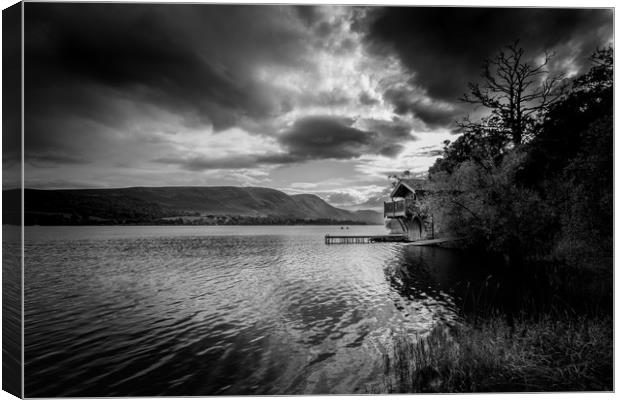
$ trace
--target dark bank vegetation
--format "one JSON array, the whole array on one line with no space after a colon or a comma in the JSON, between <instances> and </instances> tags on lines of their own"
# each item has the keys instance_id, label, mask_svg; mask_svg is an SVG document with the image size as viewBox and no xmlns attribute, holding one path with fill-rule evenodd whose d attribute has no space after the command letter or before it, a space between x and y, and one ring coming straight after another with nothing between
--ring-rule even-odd
<instances>
[{"instance_id":1,"label":"dark bank vegetation","mask_svg":"<svg viewBox=\"0 0 620 400\"><path fill-rule=\"evenodd\" d=\"M548 56L542 65L535 66L524 61L522 49L515 43L484 64L482 83L472 84L464 100L489 108L488 116L478 121L463 120L460 124L462 135L452 142L446 142L443 154L429 170L429 184L436 192L427 198L427 206L441 223L442 232L465 238L468 249L497 255L500 261L484 285L468 292L463 299L463 319L457 323L438 326L423 338L398 338L392 355L386 357L386 382L382 391L410 392L532 391L613 390L613 337L612 333L613 263L613 53L611 47L597 50L591 58L592 66L584 75L569 80L549 75L547 70Z\"/></svg>"}]
</instances>

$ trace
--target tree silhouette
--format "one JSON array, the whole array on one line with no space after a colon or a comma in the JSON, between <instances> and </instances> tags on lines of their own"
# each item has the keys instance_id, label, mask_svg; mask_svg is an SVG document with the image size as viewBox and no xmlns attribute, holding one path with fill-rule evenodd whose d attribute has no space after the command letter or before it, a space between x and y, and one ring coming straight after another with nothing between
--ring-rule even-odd
<instances>
[{"instance_id":1,"label":"tree silhouette","mask_svg":"<svg viewBox=\"0 0 620 400\"><path fill-rule=\"evenodd\" d=\"M545 111L562 96L564 88L564 76L561 74L549 76L548 64L554 54L546 52L541 63L535 64L524 60L524 50L516 41L507 46L492 59L486 59L483 64L482 82L469 83L469 93L464 94L460 100L468 103L481 105L490 109L493 114L502 119L513 144L518 147L532 131L533 124L541 112ZM481 122L472 122L468 117L459 123L461 128L474 131Z\"/></svg>"}]
</instances>

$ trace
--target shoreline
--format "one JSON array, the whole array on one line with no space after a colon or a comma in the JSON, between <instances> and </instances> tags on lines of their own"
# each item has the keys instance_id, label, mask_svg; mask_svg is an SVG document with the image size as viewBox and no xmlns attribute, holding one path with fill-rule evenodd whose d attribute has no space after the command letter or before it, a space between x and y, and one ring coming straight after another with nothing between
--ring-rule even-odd
<instances>
[{"instance_id":1,"label":"shoreline","mask_svg":"<svg viewBox=\"0 0 620 400\"><path fill-rule=\"evenodd\" d=\"M213 227L236 226L244 227L251 226L384 226L381 224L348 223L335 223L331 224L321 223L302 223L280 224L201 224L172 224L150 223L114 224L44 224L46 225L38 224L25 224L23 225L6 223L2 226L27 227L82 227L80 226L89 227L114 227L137 226L169 227L183 226L194 227L202 226L203 227Z\"/></svg>"}]
</instances>

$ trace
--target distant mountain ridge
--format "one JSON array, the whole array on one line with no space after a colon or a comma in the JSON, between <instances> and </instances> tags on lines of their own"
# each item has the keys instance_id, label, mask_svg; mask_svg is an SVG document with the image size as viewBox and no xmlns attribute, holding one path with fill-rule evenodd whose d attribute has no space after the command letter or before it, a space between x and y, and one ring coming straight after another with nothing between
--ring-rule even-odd
<instances>
[{"instance_id":1,"label":"distant mountain ridge","mask_svg":"<svg viewBox=\"0 0 620 400\"><path fill-rule=\"evenodd\" d=\"M81 224L89 222L102 223L146 223L160 221L173 221L177 218L182 218L181 222L198 221L213 223L273 223L292 221L344 221L371 224L383 224L383 215L374 211L364 211L354 212L340 209L332 206L316 195L308 194L289 195L275 189L255 187L216 186L218 187L136 187L112 189L67 189L51 190L25 189L24 211L27 224L50 224L54 223ZM8 204L19 204L19 190L15 189L2 192ZM20 209L4 210L3 217L5 223L11 223Z\"/></svg>"}]
</instances>

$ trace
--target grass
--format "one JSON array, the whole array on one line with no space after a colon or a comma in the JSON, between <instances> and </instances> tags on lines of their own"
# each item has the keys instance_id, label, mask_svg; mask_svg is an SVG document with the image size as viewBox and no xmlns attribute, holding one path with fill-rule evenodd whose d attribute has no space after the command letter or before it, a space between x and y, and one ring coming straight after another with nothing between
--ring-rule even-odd
<instances>
[{"instance_id":1,"label":"grass","mask_svg":"<svg viewBox=\"0 0 620 400\"><path fill-rule=\"evenodd\" d=\"M394 393L435 392L449 393L454 392L581 391L609 391L613 389L613 338L611 317L562 316L547 314L534 320L523 316L515 319L512 327L498 314L477 320L477 324L439 325L426 336L418 338L400 337L395 340L393 355L385 355L385 383L372 391Z\"/></svg>"},{"instance_id":2,"label":"grass","mask_svg":"<svg viewBox=\"0 0 620 400\"><path fill-rule=\"evenodd\" d=\"M374 393L421 393L516 392L566 391L613 391L613 286L612 263L606 263L603 267L573 266L552 261L542 261L517 269L504 271L505 275L489 276L483 281L462 287L461 321L450 324L439 324L426 335L413 337L400 335L394 339L393 350L384 356L384 378L382 383L368 390Z\"/></svg>"}]
</instances>

